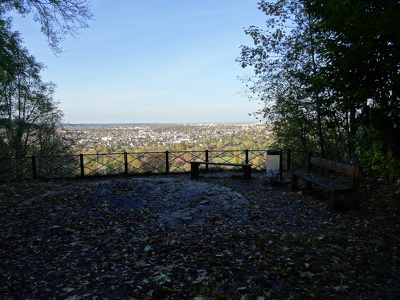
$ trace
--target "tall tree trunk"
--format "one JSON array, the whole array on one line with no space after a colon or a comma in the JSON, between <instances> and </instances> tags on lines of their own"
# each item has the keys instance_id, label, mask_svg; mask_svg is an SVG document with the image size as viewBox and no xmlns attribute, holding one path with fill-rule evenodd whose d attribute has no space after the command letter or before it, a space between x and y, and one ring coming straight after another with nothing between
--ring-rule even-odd
<instances>
[{"instance_id":1,"label":"tall tree trunk","mask_svg":"<svg viewBox=\"0 0 400 300\"><path fill-rule=\"evenodd\" d=\"M319 142L319 150L323 158L325 155L325 146L324 139L322 122L321 105L321 98L319 95L319 88L318 86L318 90L315 91L315 98L317 117L317 122ZM316 56L313 32L312 31L312 20L310 15L308 15L308 30L310 45L310 52L312 64L312 68L313 72L312 76L316 75L318 71L318 67L316 61Z\"/></svg>"}]
</instances>

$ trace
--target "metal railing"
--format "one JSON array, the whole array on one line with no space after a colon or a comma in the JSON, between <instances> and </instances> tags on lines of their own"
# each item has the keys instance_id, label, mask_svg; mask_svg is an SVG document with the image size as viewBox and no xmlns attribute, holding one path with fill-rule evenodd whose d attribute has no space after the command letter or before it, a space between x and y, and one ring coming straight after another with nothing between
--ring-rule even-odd
<instances>
[{"instance_id":1,"label":"metal railing","mask_svg":"<svg viewBox=\"0 0 400 300\"><path fill-rule=\"evenodd\" d=\"M156 174L182 173L190 171L190 162L195 161L206 161L240 163L252 163L252 169L260 171L265 170L267 158L266 150L205 150L201 151L176 151L154 152L132 152L87 154L71 155L49 156L36 156L20 158L0 158L0 181L14 181L18 180L67 178L97 176L147 174L147 173ZM309 152L285 149L287 150L281 150L281 162L282 170L298 169L304 167L304 163ZM220 166L215 169L234 169L239 168L232 166Z\"/></svg>"}]
</instances>

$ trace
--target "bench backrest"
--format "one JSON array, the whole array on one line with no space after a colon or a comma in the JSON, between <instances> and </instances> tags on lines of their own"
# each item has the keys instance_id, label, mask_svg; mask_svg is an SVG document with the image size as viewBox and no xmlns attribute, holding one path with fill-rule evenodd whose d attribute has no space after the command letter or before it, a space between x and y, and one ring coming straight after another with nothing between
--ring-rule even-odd
<instances>
[{"instance_id":1,"label":"bench backrest","mask_svg":"<svg viewBox=\"0 0 400 300\"><path fill-rule=\"evenodd\" d=\"M358 165L354 164L350 164L340 163L322 158L320 157L310 157L308 162L307 169L309 172L312 168L311 164L312 165L320 167L338 172L346 175L349 177L351 185L358 188L359 184L360 170Z\"/></svg>"}]
</instances>

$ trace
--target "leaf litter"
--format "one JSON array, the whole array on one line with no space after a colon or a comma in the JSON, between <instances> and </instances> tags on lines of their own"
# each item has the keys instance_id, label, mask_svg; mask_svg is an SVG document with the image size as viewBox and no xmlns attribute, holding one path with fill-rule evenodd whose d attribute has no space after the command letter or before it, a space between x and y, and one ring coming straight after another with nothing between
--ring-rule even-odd
<instances>
[{"instance_id":1,"label":"leaf litter","mask_svg":"<svg viewBox=\"0 0 400 300\"><path fill-rule=\"evenodd\" d=\"M289 185L268 186L262 174L256 174L249 182L225 173L208 175L196 180L190 180L187 174L162 177L121 178L14 183L0 186L0 295L2 299L37 299L41 298L90 299L350 299L396 299L400 296L399 259L399 210L384 195L366 186L362 193L362 207L359 211L337 212L325 208L323 193L306 197L290 191Z\"/></svg>"}]
</instances>

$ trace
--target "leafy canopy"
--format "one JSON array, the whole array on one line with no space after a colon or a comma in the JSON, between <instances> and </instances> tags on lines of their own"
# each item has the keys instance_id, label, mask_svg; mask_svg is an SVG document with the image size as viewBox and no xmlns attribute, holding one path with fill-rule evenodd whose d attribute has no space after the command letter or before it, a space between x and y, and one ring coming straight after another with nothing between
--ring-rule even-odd
<instances>
[{"instance_id":1,"label":"leafy canopy","mask_svg":"<svg viewBox=\"0 0 400 300\"><path fill-rule=\"evenodd\" d=\"M400 176L395 170L399 170L400 152L400 144L396 142L396 137L400 136L400 42L400 3L395 0L277 0L275 1L261 1L258 8L267 15L265 28L250 27L245 33L253 38L253 46L243 46L239 62L243 68L253 68L254 76L244 79L251 98L261 99L265 104L265 108L259 112L268 122L272 124L278 146L302 145L303 149L309 151L318 151L330 158L340 160L357 160L367 166L371 156L371 141L375 153L373 157L380 157L373 169L382 171L388 167L385 157L390 160L391 177Z\"/></svg>"}]
</instances>

